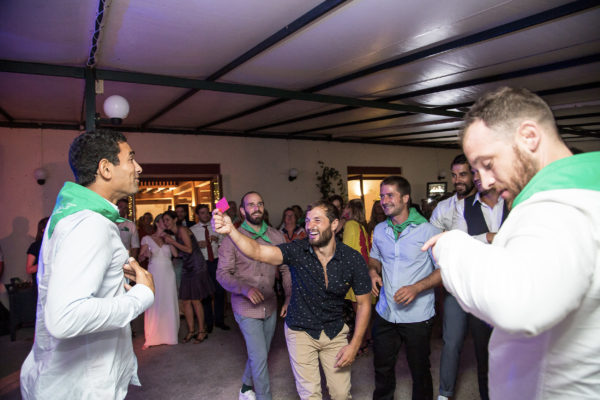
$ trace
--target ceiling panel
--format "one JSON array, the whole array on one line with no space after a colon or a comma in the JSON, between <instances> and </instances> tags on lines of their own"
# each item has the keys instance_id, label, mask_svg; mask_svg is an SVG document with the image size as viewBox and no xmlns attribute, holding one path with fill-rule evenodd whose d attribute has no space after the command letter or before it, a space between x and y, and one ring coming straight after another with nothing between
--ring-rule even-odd
<instances>
[{"instance_id":1,"label":"ceiling panel","mask_svg":"<svg viewBox=\"0 0 600 400\"><path fill-rule=\"evenodd\" d=\"M267 37L285 26L320 2L316 0L290 1L236 0L219 1L209 0L199 0L180 2L172 2L160 0L132 0L127 2L113 1L108 12L98 67L168 75L205 78Z\"/></svg>"},{"instance_id":2,"label":"ceiling panel","mask_svg":"<svg viewBox=\"0 0 600 400\"><path fill-rule=\"evenodd\" d=\"M96 11L98 7L98 0L54 0L50 1L28 0L21 0L15 1L5 0L0 2L0 58L4 59L67 65L85 65L90 49Z\"/></svg>"},{"instance_id":3,"label":"ceiling panel","mask_svg":"<svg viewBox=\"0 0 600 400\"><path fill-rule=\"evenodd\" d=\"M7 73L2 72L0 76L0 107L16 121L23 122L77 123L81 118L84 89L84 82L80 79ZM34 114L29 110L35 110Z\"/></svg>"},{"instance_id":4,"label":"ceiling panel","mask_svg":"<svg viewBox=\"0 0 600 400\"><path fill-rule=\"evenodd\" d=\"M494 0L467 2L460 0L450 0L442 2L435 0L378 0L376 7L371 0L356 0L338 9L326 18L320 20L293 37L250 61L224 77L229 81L299 89L308 87L392 58L404 53L458 36L481 30L522 17L535 10L550 8L554 5L563 4L567 1L506 1L499 3Z\"/></svg>"},{"instance_id":5,"label":"ceiling panel","mask_svg":"<svg viewBox=\"0 0 600 400\"><path fill-rule=\"evenodd\" d=\"M240 0L222 1L198 0L175 2L152 0L109 1L99 0L0 1L0 126L25 127L63 124L64 129L79 129L87 123L84 108L85 93L93 97L94 73L103 79L103 92L96 94L96 111L102 114L102 101L111 94L121 94L130 101L130 115L123 121L122 130L320 139L372 143L457 147L455 137L463 113L484 92L502 85L523 86L541 94L557 113L564 136L574 141L595 140L600 144L600 3L588 0L488 0L472 1L404 0L370 0L288 1ZM97 64L86 69L91 54ZM101 20L100 31L94 36L95 24ZM97 9L109 5L96 19ZM577 118L563 118L580 113L588 114Z\"/></svg>"}]
</instances>

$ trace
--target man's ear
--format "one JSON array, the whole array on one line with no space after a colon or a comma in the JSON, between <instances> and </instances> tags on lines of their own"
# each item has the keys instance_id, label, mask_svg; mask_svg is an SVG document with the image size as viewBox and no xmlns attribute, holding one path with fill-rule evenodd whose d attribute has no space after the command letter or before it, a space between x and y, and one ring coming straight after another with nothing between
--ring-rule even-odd
<instances>
[{"instance_id":1,"label":"man's ear","mask_svg":"<svg viewBox=\"0 0 600 400\"><path fill-rule=\"evenodd\" d=\"M541 137L542 132L540 126L534 121L526 120L521 123L517 130L516 136L516 141L523 147L532 153L536 151L540 145Z\"/></svg>"},{"instance_id":2,"label":"man's ear","mask_svg":"<svg viewBox=\"0 0 600 400\"><path fill-rule=\"evenodd\" d=\"M410 195L408 194L404 194L406 195L402 195L402 199L403 203L408 203L410 199Z\"/></svg>"},{"instance_id":3,"label":"man's ear","mask_svg":"<svg viewBox=\"0 0 600 400\"><path fill-rule=\"evenodd\" d=\"M239 209L240 213L244 218L245 220L246 216L245 211L243 207L240 206Z\"/></svg>"},{"instance_id":4,"label":"man's ear","mask_svg":"<svg viewBox=\"0 0 600 400\"><path fill-rule=\"evenodd\" d=\"M110 180L112 176L112 170L113 164L109 161L107 159L103 158L104 159L101 159L98 165L97 175L101 177L105 180Z\"/></svg>"},{"instance_id":5,"label":"man's ear","mask_svg":"<svg viewBox=\"0 0 600 400\"><path fill-rule=\"evenodd\" d=\"M331 228L334 233L337 229L337 226L338 228L340 222L339 219L334 219L331 223Z\"/></svg>"}]
</instances>

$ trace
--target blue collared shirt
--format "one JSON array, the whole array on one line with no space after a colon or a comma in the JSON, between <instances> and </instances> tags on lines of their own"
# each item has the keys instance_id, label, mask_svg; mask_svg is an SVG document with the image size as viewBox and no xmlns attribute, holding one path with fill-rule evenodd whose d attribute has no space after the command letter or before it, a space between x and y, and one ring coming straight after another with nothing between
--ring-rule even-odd
<instances>
[{"instance_id":1,"label":"blue collared shirt","mask_svg":"<svg viewBox=\"0 0 600 400\"><path fill-rule=\"evenodd\" d=\"M413 284L430 275L435 268L429 253L420 251L424 242L442 231L431 224L426 222L418 225L411 224L402 231L398 239L395 239L394 231L384 221L376 226L373 235L373 244L370 256L382 263L382 274L383 286L380 291L380 297L375 309L381 317L390 322L397 323L412 323L425 321L434 316L434 290L430 289L422 292L408 305L397 304L392 297L401 287Z\"/></svg>"}]
</instances>

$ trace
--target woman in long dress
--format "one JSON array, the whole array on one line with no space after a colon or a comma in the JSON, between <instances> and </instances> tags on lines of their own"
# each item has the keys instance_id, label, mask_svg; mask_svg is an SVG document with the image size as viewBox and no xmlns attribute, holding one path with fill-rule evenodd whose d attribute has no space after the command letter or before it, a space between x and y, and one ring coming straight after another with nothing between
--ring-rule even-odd
<instances>
[{"instance_id":1,"label":"woman in long dress","mask_svg":"<svg viewBox=\"0 0 600 400\"><path fill-rule=\"evenodd\" d=\"M166 243L162 237L165 230L162 215L158 215L154 223L155 229L154 233L143 237L141 243L140 260L149 259L148 269L154 277L155 291L155 297L153 305L145 311L144 320L145 343L143 348L163 344L173 345L178 343L179 321L180 323L177 290L175 280L175 273L172 258L177 256L177 251L173 246Z\"/></svg>"},{"instance_id":2,"label":"woman in long dress","mask_svg":"<svg viewBox=\"0 0 600 400\"><path fill-rule=\"evenodd\" d=\"M179 297L183 302L184 313L188 329L188 333L183 340L185 344L194 338L194 343L199 343L205 340L208 336L205 328L204 313L201 300L214 294L215 288L210 278L206 262L202 254L197 241L192 232L186 227L177 224L177 216L175 212L168 210L163 215L163 220L166 228L174 234L175 240L164 231L162 236L165 242L177 248L179 254L183 262L181 281L179 293ZM198 331L194 331L194 313L198 321Z\"/></svg>"}]
</instances>

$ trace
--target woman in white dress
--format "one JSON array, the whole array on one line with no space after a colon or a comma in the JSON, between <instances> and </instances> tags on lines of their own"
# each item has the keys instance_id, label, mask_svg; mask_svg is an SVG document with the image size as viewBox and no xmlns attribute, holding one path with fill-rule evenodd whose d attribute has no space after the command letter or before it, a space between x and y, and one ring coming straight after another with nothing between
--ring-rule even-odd
<instances>
[{"instance_id":1,"label":"woman in white dress","mask_svg":"<svg viewBox=\"0 0 600 400\"><path fill-rule=\"evenodd\" d=\"M141 243L140 261L149 258L148 270L154 276L155 292L154 304L145 312L144 321L145 343L143 348L163 344L173 345L178 343L178 335L180 319L179 315L178 300L174 268L171 257L177 257L177 249L166 243L161 236L165 229L161 214L155 218L155 230L153 234L144 236Z\"/></svg>"}]
</instances>

